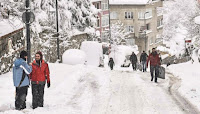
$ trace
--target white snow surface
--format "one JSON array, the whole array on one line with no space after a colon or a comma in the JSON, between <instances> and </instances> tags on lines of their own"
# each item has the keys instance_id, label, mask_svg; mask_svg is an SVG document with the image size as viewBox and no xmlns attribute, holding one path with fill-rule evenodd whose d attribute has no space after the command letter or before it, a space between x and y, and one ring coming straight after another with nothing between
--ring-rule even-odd
<instances>
[{"instance_id":1,"label":"white snow surface","mask_svg":"<svg viewBox=\"0 0 200 114\"><path fill-rule=\"evenodd\" d=\"M84 41L83 43L82 41L81 47L80 49L86 53L86 57L87 65L99 66L100 58L101 56L103 59L103 53L102 44L94 41Z\"/></svg>"},{"instance_id":2,"label":"white snow surface","mask_svg":"<svg viewBox=\"0 0 200 114\"><path fill-rule=\"evenodd\" d=\"M199 87L200 81L200 70L199 72L200 65L197 61L192 64L190 60L189 62L180 64L172 65L169 66L169 71L174 74L174 76L178 77L181 81L181 83L180 87L178 91L192 104L200 110L200 85Z\"/></svg>"},{"instance_id":3,"label":"white snow surface","mask_svg":"<svg viewBox=\"0 0 200 114\"><path fill-rule=\"evenodd\" d=\"M74 65L79 64L84 64L85 60L86 60L86 56L85 52L77 49L70 49L66 51L65 51L62 57L62 60L64 64Z\"/></svg>"},{"instance_id":4,"label":"white snow surface","mask_svg":"<svg viewBox=\"0 0 200 114\"><path fill-rule=\"evenodd\" d=\"M5 83L0 85L0 114L22 114L24 113L29 114L70 114L135 114L182 114L182 111L176 104L167 92L169 90L165 90L162 88L169 79L166 79L166 81L161 80L160 79L158 85L150 81L150 73L133 72L131 67L129 68L122 68L115 66L114 71L110 71L107 66L104 68L100 68L92 66L82 65L71 65L51 63L49 64L51 75L51 88L45 88L44 101L44 107L33 110L31 107L32 100L31 89L30 87L28 91L27 102L27 107L25 110L21 111L14 110L15 88L12 81L12 72L2 75L0 75L0 83Z\"/></svg>"}]
</instances>

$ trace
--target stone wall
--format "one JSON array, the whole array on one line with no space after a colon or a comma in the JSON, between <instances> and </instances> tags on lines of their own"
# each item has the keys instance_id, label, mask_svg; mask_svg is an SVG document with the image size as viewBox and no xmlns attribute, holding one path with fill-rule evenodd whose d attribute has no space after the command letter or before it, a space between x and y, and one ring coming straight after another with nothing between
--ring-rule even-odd
<instances>
[{"instance_id":1,"label":"stone wall","mask_svg":"<svg viewBox=\"0 0 200 114\"><path fill-rule=\"evenodd\" d=\"M13 62L17 56L18 56L20 51L24 49L25 41L23 35L23 28L19 29L8 34L0 37L0 75L7 72L12 68L13 64Z\"/></svg>"}]
</instances>

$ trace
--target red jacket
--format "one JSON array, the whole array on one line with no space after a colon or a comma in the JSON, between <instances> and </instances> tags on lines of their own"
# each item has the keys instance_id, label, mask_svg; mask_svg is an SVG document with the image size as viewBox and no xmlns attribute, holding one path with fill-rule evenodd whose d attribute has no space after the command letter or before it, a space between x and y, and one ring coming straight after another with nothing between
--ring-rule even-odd
<instances>
[{"instance_id":1,"label":"red jacket","mask_svg":"<svg viewBox=\"0 0 200 114\"><path fill-rule=\"evenodd\" d=\"M150 60L150 66L154 66L161 65L160 60L160 58L158 54L157 53L154 57L152 53L151 53L148 57L147 62L147 66L148 68L148 63Z\"/></svg>"},{"instance_id":2,"label":"red jacket","mask_svg":"<svg viewBox=\"0 0 200 114\"><path fill-rule=\"evenodd\" d=\"M45 82L47 78L47 83L51 82L50 81L50 75L48 74L50 74L48 65L43 59L40 65L39 65L35 62L37 61L33 61L32 66L32 71L30 75L30 77L31 81L37 84Z\"/></svg>"}]
</instances>

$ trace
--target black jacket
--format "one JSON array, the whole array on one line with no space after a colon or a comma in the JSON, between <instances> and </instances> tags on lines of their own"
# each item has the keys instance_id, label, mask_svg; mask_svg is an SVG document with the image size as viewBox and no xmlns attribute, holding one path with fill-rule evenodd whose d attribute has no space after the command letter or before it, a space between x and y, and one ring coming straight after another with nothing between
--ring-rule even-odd
<instances>
[{"instance_id":1,"label":"black jacket","mask_svg":"<svg viewBox=\"0 0 200 114\"><path fill-rule=\"evenodd\" d=\"M137 63L138 59L137 61L137 56L134 54L133 53L130 57L131 64L132 63Z\"/></svg>"},{"instance_id":2,"label":"black jacket","mask_svg":"<svg viewBox=\"0 0 200 114\"><path fill-rule=\"evenodd\" d=\"M142 53L140 57L140 62L144 61L148 61L147 60L148 55L146 53Z\"/></svg>"},{"instance_id":3,"label":"black jacket","mask_svg":"<svg viewBox=\"0 0 200 114\"><path fill-rule=\"evenodd\" d=\"M108 66L114 66L114 64L115 64L113 60L109 60Z\"/></svg>"}]
</instances>

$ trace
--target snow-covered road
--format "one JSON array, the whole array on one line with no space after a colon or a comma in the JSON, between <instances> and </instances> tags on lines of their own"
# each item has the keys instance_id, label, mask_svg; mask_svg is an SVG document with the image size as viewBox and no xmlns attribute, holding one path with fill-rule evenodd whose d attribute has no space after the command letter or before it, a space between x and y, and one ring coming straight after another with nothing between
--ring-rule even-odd
<instances>
[{"instance_id":1,"label":"snow-covered road","mask_svg":"<svg viewBox=\"0 0 200 114\"><path fill-rule=\"evenodd\" d=\"M39 113L48 114L59 114L63 113L68 114L180 114L184 113L180 106L173 99L166 88L168 83L169 79L163 80L158 80L158 84L150 81L150 75L148 72L144 73L138 71L133 72L131 68L117 68L113 71L111 71L107 68L100 68L89 66L79 65L75 66L71 66L63 64L50 64L51 76L51 86L49 89L45 88L45 103L43 108L31 109L31 101L32 97L30 88L27 98L27 109L22 111L18 111L14 110L14 97L15 89L12 82L12 73L8 73L0 76L0 113L11 114L9 113L18 114L26 113L35 114Z\"/></svg>"}]
</instances>

